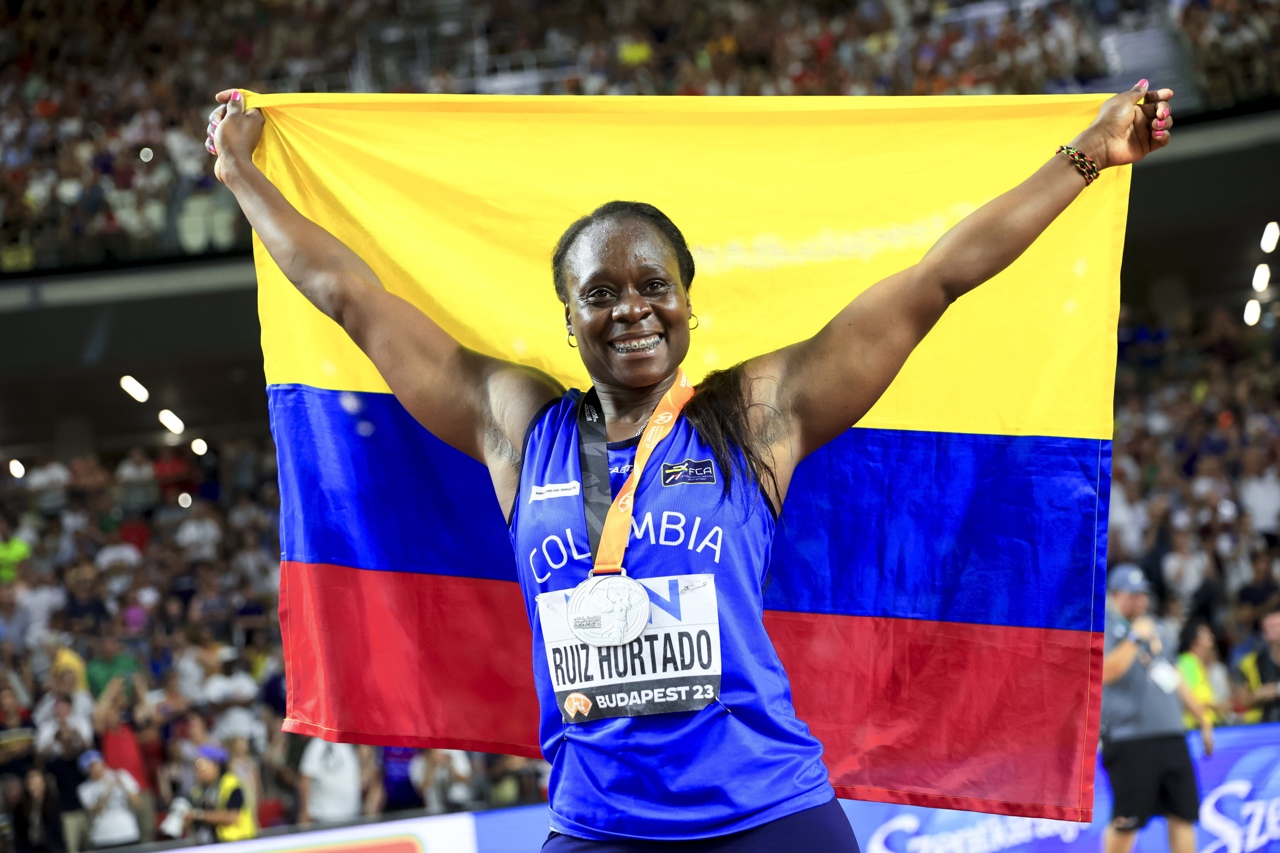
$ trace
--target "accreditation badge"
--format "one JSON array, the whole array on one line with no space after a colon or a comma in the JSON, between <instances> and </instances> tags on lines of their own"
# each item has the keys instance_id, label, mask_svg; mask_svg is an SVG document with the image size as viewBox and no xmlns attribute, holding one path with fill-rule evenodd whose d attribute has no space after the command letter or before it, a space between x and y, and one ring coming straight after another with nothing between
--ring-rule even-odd
<instances>
[{"instance_id":1,"label":"accreditation badge","mask_svg":"<svg viewBox=\"0 0 1280 853\"><path fill-rule=\"evenodd\" d=\"M538 594L537 604L551 682L565 723L580 723L603 718L701 710L719 697L722 667L715 579L711 573L638 579L615 575L590 578L571 593L564 590ZM582 623L576 632L572 627L574 617L593 619L597 608L616 607L610 613L639 621L640 633L625 642L603 645L585 641L579 632L616 630L601 615L600 628L586 627L596 622ZM592 585L585 594L611 604L574 607L580 593L593 581L624 580L627 586ZM643 603L632 597L633 591L644 596Z\"/></svg>"}]
</instances>

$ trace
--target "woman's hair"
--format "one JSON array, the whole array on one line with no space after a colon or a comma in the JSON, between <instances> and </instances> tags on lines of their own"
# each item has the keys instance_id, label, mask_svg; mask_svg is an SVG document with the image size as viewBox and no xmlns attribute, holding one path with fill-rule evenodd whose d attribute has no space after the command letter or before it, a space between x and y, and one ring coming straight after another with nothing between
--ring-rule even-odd
<instances>
[{"instance_id":1,"label":"woman's hair","mask_svg":"<svg viewBox=\"0 0 1280 853\"><path fill-rule=\"evenodd\" d=\"M1192 617L1186 621L1181 630L1179 640L1179 646L1178 653L1182 654L1190 651L1198 638L1199 632L1201 628L1208 627L1208 623L1203 619L1199 617Z\"/></svg>"},{"instance_id":2,"label":"woman's hair","mask_svg":"<svg viewBox=\"0 0 1280 853\"><path fill-rule=\"evenodd\" d=\"M565 268L567 254L578 237L588 227L599 222L611 220L638 219L650 225L663 235L675 253L682 282L687 292L690 288L695 274L694 260L683 235L671 219L653 205L640 202L610 201L572 223L559 239L552 256L553 281L558 296L563 303L568 303L568 290Z\"/></svg>"},{"instance_id":3,"label":"woman's hair","mask_svg":"<svg viewBox=\"0 0 1280 853\"><path fill-rule=\"evenodd\" d=\"M750 432L749 409L744 367L740 364L725 370L714 371L706 376L682 413L710 446L716 463L723 476L723 495L729 497L734 476L749 476L762 485L768 480L776 493L777 485L772 465L760 452ZM608 220L638 219L652 226L666 239L675 254L681 279L687 294L695 274L695 263L684 236L674 222L655 206L643 202L610 201L571 224L558 241L552 256L553 279L558 297L567 305L568 295L565 266L566 257L578 237L589 225Z\"/></svg>"}]
</instances>

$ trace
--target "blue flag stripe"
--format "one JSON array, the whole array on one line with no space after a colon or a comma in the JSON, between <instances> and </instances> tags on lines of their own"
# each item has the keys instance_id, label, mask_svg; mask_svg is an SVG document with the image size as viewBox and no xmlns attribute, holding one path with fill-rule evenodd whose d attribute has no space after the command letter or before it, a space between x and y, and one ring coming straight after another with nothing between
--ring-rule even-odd
<instances>
[{"instance_id":1,"label":"blue flag stripe","mask_svg":"<svg viewBox=\"0 0 1280 853\"><path fill-rule=\"evenodd\" d=\"M793 479L775 542L764 606L774 610L1075 630L1100 630L1110 442L1100 440L852 429L804 462ZM299 385L275 385L267 389L280 462L282 559L305 563L515 581L516 566L507 531L484 467L431 436L388 394L340 392Z\"/></svg>"}]
</instances>

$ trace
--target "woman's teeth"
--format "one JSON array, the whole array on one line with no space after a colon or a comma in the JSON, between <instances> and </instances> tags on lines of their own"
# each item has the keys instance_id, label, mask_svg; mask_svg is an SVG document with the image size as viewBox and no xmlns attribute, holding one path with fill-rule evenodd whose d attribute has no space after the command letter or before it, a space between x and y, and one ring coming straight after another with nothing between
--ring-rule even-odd
<instances>
[{"instance_id":1,"label":"woman's teeth","mask_svg":"<svg viewBox=\"0 0 1280 853\"><path fill-rule=\"evenodd\" d=\"M619 353L630 353L648 351L654 349L661 342L661 335L655 334L648 337L613 343L610 345Z\"/></svg>"}]
</instances>

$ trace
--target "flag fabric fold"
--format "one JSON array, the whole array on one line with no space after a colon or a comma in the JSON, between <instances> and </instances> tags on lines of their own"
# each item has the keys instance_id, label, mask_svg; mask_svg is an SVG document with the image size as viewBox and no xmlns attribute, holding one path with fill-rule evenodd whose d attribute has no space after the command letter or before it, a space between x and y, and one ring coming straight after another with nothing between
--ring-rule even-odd
<instances>
[{"instance_id":1,"label":"flag fabric fold","mask_svg":"<svg viewBox=\"0 0 1280 853\"><path fill-rule=\"evenodd\" d=\"M841 797L1083 821L1091 820L1099 700L1115 328L1130 170L1106 171L1019 261L952 307L864 420L800 465L789 491L768 573L764 621L790 676L797 713L824 743L831 779ZM692 378L809 336L868 285L915 262L949 226L1030 174L1091 120L1104 97L848 98L759 99L249 95L268 120L254 160L299 210L354 248L392 291L422 308L466 346L546 370L569 386L588 387L581 363L563 340L563 312L550 282L550 251L568 223L611 198L653 202L683 228L698 265L690 296L700 321L685 368ZM282 575L280 608L286 655L290 731L347 741L539 754L529 632L508 532L482 466L436 440L404 412L363 353L294 290L258 244L256 254L271 421L280 456Z\"/></svg>"}]
</instances>

